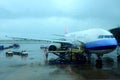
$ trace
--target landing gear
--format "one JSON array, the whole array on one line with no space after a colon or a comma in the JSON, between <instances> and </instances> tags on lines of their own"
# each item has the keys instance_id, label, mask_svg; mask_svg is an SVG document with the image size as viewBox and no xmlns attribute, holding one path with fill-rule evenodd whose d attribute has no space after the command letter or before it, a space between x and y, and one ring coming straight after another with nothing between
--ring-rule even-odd
<instances>
[{"instance_id":1,"label":"landing gear","mask_svg":"<svg viewBox=\"0 0 120 80\"><path fill-rule=\"evenodd\" d=\"M90 63L91 63L91 53L87 53L87 62Z\"/></svg>"},{"instance_id":2,"label":"landing gear","mask_svg":"<svg viewBox=\"0 0 120 80\"><path fill-rule=\"evenodd\" d=\"M97 55L98 59L96 61L96 68L102 68L103 67L102 58L101 60L101 55Z\"/></svg>"}]
</instances>

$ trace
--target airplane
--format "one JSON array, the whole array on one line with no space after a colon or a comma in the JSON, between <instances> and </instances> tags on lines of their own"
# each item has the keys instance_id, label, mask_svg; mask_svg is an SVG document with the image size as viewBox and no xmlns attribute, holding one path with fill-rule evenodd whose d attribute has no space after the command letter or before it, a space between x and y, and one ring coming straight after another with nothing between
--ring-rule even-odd
<instances>
[{"instance_id":1,"label":"airplane","mask_svg":"<svg viewBox=\"0 0 120 80\"><path fill-rule=\"evenodd\" d=\"M116 49L116 48L118 45L117 41L113 34L110 31L99 28L92 28L94 29L89 29L87 30L74 32L70 33L66 33L66 31L64 35L55 35L58 36L62 37L62 38L55 40L44 40L47 41L51 41L51 42L47 47L49 52L50 51L65 50L67 50L71 48L81 48L81 45L84 49L86 54L87 54L86 58L87 57L88 62L91 62L91 54L95 54L97 55L96 64L98 64L102 65L102 57L103 55L111 52ZM18 39L22 39L24 38L20 38Z\"/></svg>"},{"instance_id":2,"label":"airplane","mask_svg":"<svg viewBox=\"0 0 120 80\"><path fill-rule=\"evenodd\" d=\"M53 41L48 47L48 50L51 51L56 51L60 49L62 50L66 50L73 47L73 46L78 47L83 46L84 43L85 54L86 53L88 58L88 62L90 62L91 58L91 54L96 54L98 59L96 60L96 64L100 64L98 63L102 64L102 59L101 57L105 54L109 53L116 49L116 48L118 44L116 39L112 33L110 31L99 28L92 28L94 29L90 29L82 31L74 32L65 34L64 36L65 40L64 41L60 40Z\"/></svg>"}]
</instances>

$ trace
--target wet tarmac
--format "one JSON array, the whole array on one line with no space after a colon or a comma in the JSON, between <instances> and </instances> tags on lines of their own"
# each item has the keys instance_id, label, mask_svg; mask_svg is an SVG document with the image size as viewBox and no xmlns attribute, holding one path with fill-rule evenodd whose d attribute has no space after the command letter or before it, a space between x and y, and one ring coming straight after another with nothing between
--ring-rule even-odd
<instances>
[{"instance_id":1,"label":"wet tarmac","mask_svg":"<svg viewBox=\"0 0 120 80\"><path fill-rule=\"evenodd\" d=\"M106 54L104 57L103 68L101 69L96 68L94 63L95 58L93 54L92 61L92 63L91 64L75 65L64 65L66 64L58 65L50 65L46 64L46 62L44 54L40 49L40 44L20 44L21 47L17 49L11 49L15 51L27 50L28 52L28 56L24 57L26 56L12 55L14 56L6 56L5 52L8 50L0 51L0 80L102 80L119 80L120 78L120 63L117 63L115 56L116 56L116 51L112 52L114 53ZM113 59L113 61L109 62L104 58L109 57ZM49 59L55 57L57 57L51 54L49 54Z\"/></svg>"}]
</instances>

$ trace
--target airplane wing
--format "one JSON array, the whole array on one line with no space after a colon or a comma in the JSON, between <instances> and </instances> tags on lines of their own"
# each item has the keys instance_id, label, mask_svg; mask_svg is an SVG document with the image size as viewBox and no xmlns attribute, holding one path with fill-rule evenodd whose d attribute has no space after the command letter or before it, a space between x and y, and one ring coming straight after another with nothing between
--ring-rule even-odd
<instances>
[{"instance_id":1,"label":"airplane wing","mask_svg":"<svg viewBox=\"0 0 120 80\"><path fill-rule=\"evenodd\" d=\"M72 42L71 41L67 41L57 40L51 40L51 42L56 43L61 43L72 44Z\"/></svg>"},{"instance_id":2,"label":"airplane wing","mask_svg":"<svg viewBox=\"0 0 120 80\"><path fill-rule=\"evenodd\" d=\"M5 37L10 38L12 38L14 40L29 40L31 39L20 37L11 37L6 35Z\"/></svg>"},{"instance_id":3,"label":"airplane wing","mask_svg":"<svg viewBox=\"0 0 120 80\"><path fill-rule=\"evenodd\" d=\"M12 38L14 40L25 40L23 41L28 40L41 41L48 42L49 43L53 43L60 44L64 46L69 46L74 47L78 46L76 47L80 46L81 43L84 44L80 41L73 41L75 42L71 41L67 41L65 38L66 37L61 36L64 38L53 39L32 39L19 37L11 37L7 36L5 37Z\"/></svg>"},{"instance_id":4,"label":"airplane wing","mask_svg":"<svg viewBox=\"0 0 120 80\"><path fill-rule=\"evenodd\" d=\"M68 44L66 43L71 44L71 42L70 41L66 41L65 38L60 38L58 39L51 39L53 40L49 39L40 39L40 41L43 41L55 43L65 43ZM39 42L39 39L32 39L20 37L10 37L6 35L7 38L11 38L15 40L38 40Z\"/></svg>"}]
</instances>

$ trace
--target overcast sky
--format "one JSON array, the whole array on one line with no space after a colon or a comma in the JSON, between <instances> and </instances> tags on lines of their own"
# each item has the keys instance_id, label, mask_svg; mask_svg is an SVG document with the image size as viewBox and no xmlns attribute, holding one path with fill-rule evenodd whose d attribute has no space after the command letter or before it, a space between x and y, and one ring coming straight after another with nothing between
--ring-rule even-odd
<instances>
[{"instance_id":1,"label":"overcast sky","mask_svg":"<svg viewBox=\"0 0 120 80\"><path fill-rule=\"evenodd\" d=\"M64 34L64 30L66 26L68 32L72 32L82 30L93 28L103 28L107 30L118 26L119 24L120 26L120 0L0 0L0 35L16 36L20 37L41 38L47 38L47 36L54 34Z\"/></svg>"}]
</instances>

